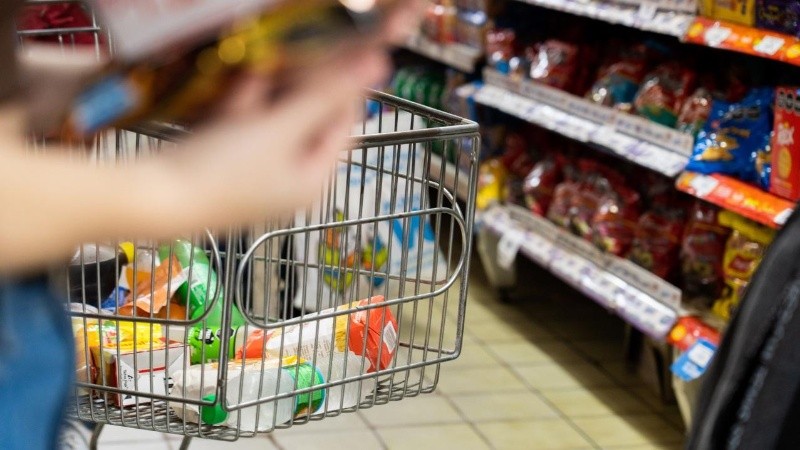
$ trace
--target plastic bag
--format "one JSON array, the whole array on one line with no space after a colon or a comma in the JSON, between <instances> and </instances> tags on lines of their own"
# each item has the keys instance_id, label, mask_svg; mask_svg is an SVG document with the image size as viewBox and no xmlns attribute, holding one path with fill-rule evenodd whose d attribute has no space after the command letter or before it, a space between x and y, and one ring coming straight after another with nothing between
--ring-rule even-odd
<instances>
[{"instance_id":1,"label":"plastic bag","mask_svg":"<svg viewBox=\"0 0 800 450\"><path fill-rule=\"evenodd\" d=\"M683 104L694 88L696 75L693 71L675 62L663 63L646 77L636 97L634 104L637 113L653 121L669 127L674 127Z\"/></svg>"},{"instance_id":2,"label":"plastic bag","mask_svg":"<svg viewBox=\"0 0 800 450\"><path fill-rule=\"evenodd\" d=\"M680 255L683 290L688 297L697 296L713 299L720 295L723 283L723 266L722 261L726 243L730 230L718 223L718 209L709 204L697 201L690 212L690 218L685 230L682 242Z\"/></svg>"}]
</instances>

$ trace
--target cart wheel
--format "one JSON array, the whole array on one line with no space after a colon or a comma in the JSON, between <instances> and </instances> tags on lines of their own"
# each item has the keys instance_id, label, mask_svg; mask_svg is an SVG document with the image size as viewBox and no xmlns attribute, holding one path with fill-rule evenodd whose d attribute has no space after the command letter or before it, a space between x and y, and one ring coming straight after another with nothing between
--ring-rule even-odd
<instances>
[{"instance_id":1,"label":"cart wheel","mask_svg":"<svg viewBox=\"0 0 800 450\"><path fill-rule=\"evenodd\" d=\"M497 291L498 298L502 304L509 304L514 302L513 298L511 296L511 289L509 288L498 288Z\"/></svg>"}]
</instances>

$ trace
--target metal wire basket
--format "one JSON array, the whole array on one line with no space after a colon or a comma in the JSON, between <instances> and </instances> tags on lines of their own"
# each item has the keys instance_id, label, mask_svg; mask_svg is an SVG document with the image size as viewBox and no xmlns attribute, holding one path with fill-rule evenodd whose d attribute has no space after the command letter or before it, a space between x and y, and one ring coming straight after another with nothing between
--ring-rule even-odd
<instances>
[{"instance_id":1,"label":"metal wire basket","mask_svg":"<svg viewBox=\"0 0 800 450\"><path fill-rule=\"evenodd\" d=\"M202 233L164 242L145 242L132 238L80 246L60 283L68 302L76 340L77 384L68 414L75 419L182 435L186 448L193 437L230 441L432 392L438 383L440 364L459 357L463 335L477 171L477 124L378 92L369 92L364 103L366 119L355 128L349 151L344 152L314 207L285 220L271 220L247 227ZM150 154L167 152L188 133L175 127L150 125L139 129L104 132L84 147L83 155L96 164L127 164ZM93 33L92 46L108 41L90 13L92 25L75 29L25 30L22 40L46 37L66 47L77 45L74 33ZM458 161L449 162L439 155L457 155ZM44 145L34 139L31 148L42 149Z\"/></svg>"}]
</instances>

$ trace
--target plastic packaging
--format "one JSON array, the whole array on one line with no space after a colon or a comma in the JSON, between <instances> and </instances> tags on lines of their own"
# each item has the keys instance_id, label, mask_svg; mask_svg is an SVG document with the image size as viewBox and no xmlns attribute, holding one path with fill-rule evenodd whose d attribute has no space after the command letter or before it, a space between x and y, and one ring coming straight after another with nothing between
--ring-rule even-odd
<instances>
[{"instance_id":1,"label":"plastic packaging","mask_svg":"<svg viewBox=\"0 0 800 450\"><path fill-rule=\"evenodd\" d=\"M719 297L723 282L723 256L726 243L730 230L718 223L718 209L709 204L698 201L693 207L682 240L680 256L681 261L682 287L688 297L701 297L713 299Z\"/></svg>"},{"instance_id":2,"label":"plastic packaging","mask_svg":"<svg viewBox=\"0 0 800 450\"><path fill-rule=\"evenodd\" d=\"M316 412L326 399L324 389L242 409L238 412L227 412L216 398L216 380L219 370L218 364L204 364L190 367L185 371L178 371L173 375L174 385L170 393L174 397L218 402L213 406L200 407L182 402L169 403L177 416L190 423L213 425L223 425L246 432L267 432L275 426L287 423L295 416ZM228 365L227 384L227 404L238 404L308 388L326 383L321 373L307 362L293 358L286 358L282 363L276 360L264 363L257 361L243 364L234 362Z\"/></svg>"},{"instance_id":3,"label":"plastic packaging","mask_svg":"<svg viewBox=\"0 0 800 450\"><path fill-rule=\"evenodd\" d=\"M635 99L634 104L637 113L653 121L669 127L674 127L683 104L694 89L696 76L694 72L676 62L668 62L660 65L652 72L646 76Z\"/></svg>"}]
</instances>

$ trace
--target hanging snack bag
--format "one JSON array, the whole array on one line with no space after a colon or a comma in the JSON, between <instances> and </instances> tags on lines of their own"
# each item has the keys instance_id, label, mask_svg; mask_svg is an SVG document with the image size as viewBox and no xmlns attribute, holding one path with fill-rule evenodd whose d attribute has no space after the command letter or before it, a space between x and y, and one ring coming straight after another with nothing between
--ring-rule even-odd
<instances>
[{"instance_id":1,"label":"hanging snack bag","mask_svg":"<svg viewBox=\"0 0 800 450\"><path fill-rule=\"evenodd\" d=\"M719 224L718 219L718 209L709 204L699 201L692 207L689 220L683 236L680 255L683 284L683 292L690 297L699 296L713 299L719 297L723 284L723 266L722 262L726 241L730 233L729 229Z\"/></svg>"},{"instance_id":2,"label":"hanging snack bag","mask_svg":"<svg viewBox=\"0 0 800 450\"><path fill-rule=\"evenodd\" d=\"M636 97L634 104L637 113L653 121L669 127L674 127L683 104L694 88L695 82L695 73L682 65L675 62L663 63L646 77Z\"/></svg>"},{"instance_id":3,"label":"hanging snack bag","mask_svg":"<svg viewBox=\"0 0 800 450\"><path fill-rule=\"evenodd\" d=\"M758 153L764 151L770 145L770 134L772 127L772 110L773 92L771 88L755 88L741 102L733 103L719 100L714 102L709 120L698 135L693 154L686 169L705 174L720 173L735 176L747 182L758 182L759 175L756 170L756 161Z\"/></svg>"},{"instance_id":4,"label":"hanging snack bag","mask_svg":"<svg viewBox=\"0 0 800 450\"><path fill-rule=\"evenodd\" d=\"M724 284L723 295L714 303L713 312L723 319L729 320L743 296L746 288L760 263L767 247L773 240L775 232L772 230L728 211L722 211L719 215L720 224L729 227L733 230L727 242L723 262Z\"/></svg>"}]
</instances>

